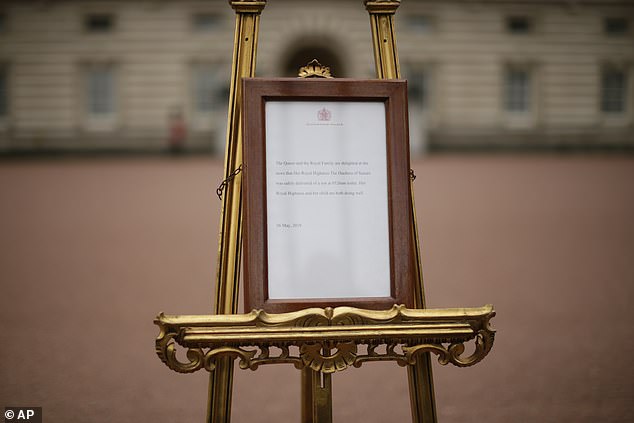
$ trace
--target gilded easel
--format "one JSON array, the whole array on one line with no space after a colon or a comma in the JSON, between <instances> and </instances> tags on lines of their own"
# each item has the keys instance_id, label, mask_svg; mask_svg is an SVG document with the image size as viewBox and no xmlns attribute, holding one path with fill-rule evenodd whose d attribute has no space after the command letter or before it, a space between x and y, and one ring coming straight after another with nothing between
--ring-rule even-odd
<instances>
[{"instance_id":1,"label":"gilded easel","mask_svg":"<svg viewBox=\"0 0 634 423\"><path fill-rule=\"evenodd\" d=\"M155 322L162 329L156 341L157 355L173 370L184 374L206 368L210 373L207 420L211 423L228 423L230 419L234 360L239 359L240 368L254 370L263 364L290 363L301 370L302 404L302 423L332 422L331 374L351 366L358 367L368 361L396 361L399 365L408 367L409 387L413 422L428 423L437 422L430 353L437 355L440 363L463 367L472 365L483 359L491 349L495 335L488 322L495 314L491 306L469 309L426 310L415 211L412 207L412 230L415 242L418 282L415 287L415 310L395 305L391 310L371 311L346 307L304 310L292 313L270 314L257 310L241 315L237 315L242 229L242 132L240 120L241 78L254 76L260 15L267 1L230 0L236 19L225 157L225 180L223 184L215 304L215 316L173 316L159 315ZM377 75L381 79L400 78L393 19L401 1L365 0L364 5L369 12ZM187 363L180 362L176 357L175 349L177 344L187 348ZM464 342L475 340L475 350L471 356L463 358ZM357 348L361 345L367 345L366 353ZM274 347L281 352L275 356L270 347ZM291 347L296 347L299 353L292 353Z\"/></svg>"}]
</instances>

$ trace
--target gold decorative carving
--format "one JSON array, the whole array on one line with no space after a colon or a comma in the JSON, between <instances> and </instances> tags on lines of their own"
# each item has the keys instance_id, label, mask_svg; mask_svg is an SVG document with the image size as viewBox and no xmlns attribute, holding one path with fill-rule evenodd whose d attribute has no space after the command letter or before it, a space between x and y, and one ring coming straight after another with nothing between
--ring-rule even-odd
<instances>
[{"instance_id":1,"label":"gold decorative carving","mask_svg":"<svg viewBox=\"0 0 634 423\"><path fill-rule=\"evenodd\" d=\"M262 12L262 11L266 5L266 0L261 1L247 0L230 0L229 2L232 8L238 13L254 13L258 14Z\"/></svg>"},{"instance_id":2,"label":"gold decorative carving","mask_svg":"<svg viewBox=\"0 0 634 423\"><path fill-rule=\"evenodd\" d=\"M370 13L389 14L393 15L401 4L401 0L365 0L364 2L366 10Z\"/></svg>"},{"instance_id":3,"label":"gold decorative carving","mask_svg":"<svg viewBox=\"0 0 634 423\"><path fill-rule=\"evenodd\" d=\"M375 13L380 14L394 14L400 5L400 0L365 0L364 3L367 11L371 14Z\"/></svg>"},{"instance_id":4,"label":"gold decorative carving","mask_svg":"<svg viewBox=\"0 0 634 423\"><path fill-rule=\"evenodd\" d=\"M308 368L328 374L347 369L351 366L358 367L368 361L395 361L401 366L415 365L418 354L429 352L437 355L441 365L451 364L461 367L471 366L482 360L492 348L495 332L488 323L495 313L491 305L478 308L448 309L409 309L400 305L384 311L364 310L350 307L326 308L313 308L290 313L270 314L260 310L238 315L182 316L169 316L161 313L154 322L161 328L156 341L156 351L161 360L172 370L182 373L191 373L201 369L214 372L217 358L224 357L239 359L239 368L255 370L262 364L290 363L299 369ZM462 356L465 350L464 343L475 339L474 353L467 357ZM185 355L186 361L178 360L176 350L177 344L187 349ZM297 351L291 352L291 347L296 347ZM273 353L272 348L280 351Z\"/></svg>"},{"instance_id":5,"label":"gold decorative carving","mask_svg":"<svg viewBox=\"0 0 634 423\"><path fill-rule=\"evenodd\" d=\"M324 78L333 78L330 71L330 68L323 65L316 59L314 59L306 65L300 68L298 75L301 78L311 78L315 77Z\"/></svg>"},{"instance_id":6,"label":"gold decorative carving","mask_svg":"<svg viewBox=\"0 0 634 423\"><path fill-rule=\"evenodd\" d=\"M329 352L325 354L323 352L322 344L318 343L310 344L302 344L300 348L300 356L304 365L315 371L319 371L325 373L331 373L338 371L345 370L348 366L353 365L357 357L357 347L354 342L343 342L335 345L336 352L331 354L331 348L326 348Z\"/></svg>"}]
</instances>

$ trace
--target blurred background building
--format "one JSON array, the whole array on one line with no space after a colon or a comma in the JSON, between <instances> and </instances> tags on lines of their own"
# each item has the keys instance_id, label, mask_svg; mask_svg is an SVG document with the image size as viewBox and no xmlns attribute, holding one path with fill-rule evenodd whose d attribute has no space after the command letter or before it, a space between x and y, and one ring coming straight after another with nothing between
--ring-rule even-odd
<instances>
[{"instance_id":1,"label":"blurred background building","mask_svg":"<svg viewBox=\"0 0 634 423\"><path fill-rule=\"evenodd\" d=\"M0 0L0 311L4 340L0 361L0 404L42 406L48 422L202 422L205 418L209 376L203 372L186 376L169 371L154 354L154 317L159 310L177 314L208 314L213 306L218 227L222 204L214 192L225 176L221 159L235 15L225 0ZM409 78L412 146L415 152L445 149L542 149L546 154L432 155L412 161L427 303L431 307L467 307L493 303L499 314L492 322L498 333L492 353L481 364L465 370L434 364L434 385L440 422L617 423L631 421L634 414L634 327L631 322L634 287L634 154L549 154L554 148L634 150L634 0L403 0L395 19L403 75ZM300 66L316 56L339 77L374 77L374 66L368 16L361 0L268 0L262 16L257 70L258 76L294 76ZM333 421L376 423L410 420L406 371L392 363L377 363L334 375ZM263 366L256 372L235 369L233 422L300 421L299 373L291 366ZM168 150L171 142L184 138L186 150L205 153L178 160L143 156ZM102 152L140 152L141 157L110 157ZM72 157L39 158L39 154L71 151ZM74 157L75 152L94 152L97 157Z\"/></svg>"},{"instance_id":2,"label":"blurred background building","mask_svg":"<svg viewBox=\"0 0 634 423\"><path fill-rule=\"evenodd\" d=\"M634 149L634 0L403 0L396 19L399 51L403 74L409 81L411 142L414 154L436 149L532 148ZM227 97L232 54L234 13L224 0L129 0L123 1L23 0L0 2L0 152L63 151L162 151L167 149L174 120L184 120L187 150L223 152ZM315 57L331 68L336 77L373 78L374 68L368 17L361 0L269 0L262 17L258 59L258 76L295 76L298 68Z\"/></svg>"}]
</instances>

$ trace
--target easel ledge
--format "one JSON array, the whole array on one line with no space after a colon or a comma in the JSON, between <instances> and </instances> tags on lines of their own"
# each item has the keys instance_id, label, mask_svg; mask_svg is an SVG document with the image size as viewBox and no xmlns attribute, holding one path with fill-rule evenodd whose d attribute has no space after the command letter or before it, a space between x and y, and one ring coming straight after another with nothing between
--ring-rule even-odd
<instances>
[{"instance_id":1,"label":"easel ledge","mask_svg":"<svg viewBox=\"0 0 634 423\"><path fill-rule=\"evenodd\" d=\"M492 305L476 308L432 309L409 309L401 305L396 305L387 311L366 310L351 307L323 308L312 308L290 313L270 314L258 309L246 314L222 315L189 315L179 316L159 314L154 322L160 327L160 333L156 340L156 353L171 370L182 373L190 373L203 369L211 372L215 370L217 360L226 357L239 360L239 368L255 370L262 364L291 363L298 369L310 368L315 371L328 374L344 370L351 366L360 367L365 361L394 361L401 366L415 365L418 354L430 352L437 355L440 363L444 365L450 363L459 367L471 366L482 360L492 348L495 332L488 324L495 313ZM176 345L187 348L186 356L189 362L180 362L176 356ZM465 342L475 340L475 348L471 356L463 357Z\"/></svg>"}]
</instances>

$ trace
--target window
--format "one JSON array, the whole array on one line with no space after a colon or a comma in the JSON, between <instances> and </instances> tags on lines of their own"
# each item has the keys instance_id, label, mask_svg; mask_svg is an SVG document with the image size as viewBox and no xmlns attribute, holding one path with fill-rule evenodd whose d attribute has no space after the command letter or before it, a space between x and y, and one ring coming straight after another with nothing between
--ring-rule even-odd
<instances>
[{"instance_id":1,"label":"window","mask_svg":"<svg viewBox=\"0 0 634 423\"><path fill-rule=\"evenodd\" d=\"M190 79L190 92L188 120L192 133L208 133L213 141L215 151L221 151L224 147L224 136L227 120L227 107L229 95L228 74L226 67L216 63L204 62L196 58L191 68Z\"/></svg>"},{"instance_id":2,"label":"window","mask_svg":"<svg viewBox=\"0 0 634 423\"><path fill-rule=\"evenodd\" d=\"M114 27L114 16L111 14L101 13L96 14L90 14L85 16L84 25L86 31L93 33L103 33L112 31Z\"/></svg>"},{"instance_id":3,"label":"window","mask_svg":"<svg viewBox=\"0 0 634 423\"><path fill-rule=\"evenodd\" d=\"M407 26L414 32L421 33L427 33L433 31L433 24L431 16L420 14L416 14L407 16L406 21Z\"/></svg>"},{"instance_id":4,"label":"window","mask_svg":"<svg viewBox=\"0 0 634 423\"><path fill-rule=\"evenodd\" d=\"M224 100L225 90L223 90L220 81L220 75L216 66L210 65L197 65L194 67L193 80L193 92L194 108L196 112L203 113L210 112L219 107L220 99Z\"/></svg>"},{"instance_id":5,"label":"window","mask_svg":"<svg viewBox=\"0 0 634 423\"><path fill-rule=\"evenodd\" d=\"M402 67L404 79L407 79L408 95L408 106L410 130L410 153L414 156L422 154L427 150L428 136L433 121L431 108L432 98L431 92L432 86L431 81L433 64L411 63L413 64L404 63Z\"/></svg>"},{"instance_id":6,"label":"window","mask_svg":"<svg viewBox=\"0 0 634 423\"><path fill-rule=\"evenodd\" d=\"M197 13L192 16L192 21L193 29L197 31L204 32L212 31L216 29L221 26L222 20L222 16L217 13Z\"/></svg>"},{"instance_id":7,"label":"window","mask_svg":"<svg viewBox=\"0 0 634 423\"><path fill-rule=\"evenodd\" d=\"M505 109L510 112L528 112L530 108L530 74L527 69L510 68L506 70L505 83Z\"/></svg>"},{"instance_id":8,"label":"window","mask_svg":"<svg viewBox=\"0 0 634 423\"><path fill-rule=\"evenodd\" d=\"M89 68L87 73L86 100L86 104L88 115L92 117L106 117L113 116L115 111L115 88L114 71L112 66L95 66Z\"/></svg>"},{"instance_id":9,"label":"window","mask_svg":"<svg viewBox=\"0 0 634 423\"><path fill-rule=\"evenodd\" d=\"M428 72L423 69L416 69L404 68L406 78L408 81L408 99L410 103L418 106L423 109L427 109L429 100L429 81Z\"/></svg>"},{"instance_id":10,"label":"window","mask_svg":"<svg viewBox=\"0 0 634 423\"><path fill-rule=\"evenodd\" d=\"M8 114L8 72L6 66L0 65L0 119L5 118Z\"/></svg>"},{"instance_id":11,"label":"window","mask_svg":"<svg viewBox=\"0 0 634 423\"><path fill-rule=\"evenodd\" d=\"M201 112L208 112L213 110L214 102L214 96L216 88L215 75L212 69L200 66L195 69L194 76L194 85L195 107L196 111Z\"/></svg>"},{"instance_id":12,"label":"window","mask_svg":"<svg viewBox=\"0 0 634 423\"><path fill-rule=\"evenodd\" d=\"M621 17L608 17L604 19L603 24L604 33L608 35L624 35L628 33L629 29L629 23L627 18Z\"/></svg>"},{"instance_id":13,"label":"window","mask_svg":"<svg viewBox=\"0 0 634 423\"><path fill-rule=\"evenodd\" d=\"M625 113L626 107L627 76L624 70L607 67L603 69L601 79L601 111L607 113Z\"/></svg>"},{"instance_id":14,"label":"window","mask_svg":"<svg viewBox=\"0 0 634 423\"><path fill-rule=\"evenodd\" d=\"M506 18L506 28L509 33L516 34L525 34L530 33L533 29L533 27L531 19L525 16L511 16Z\"/></svg>"}]
</instances>

